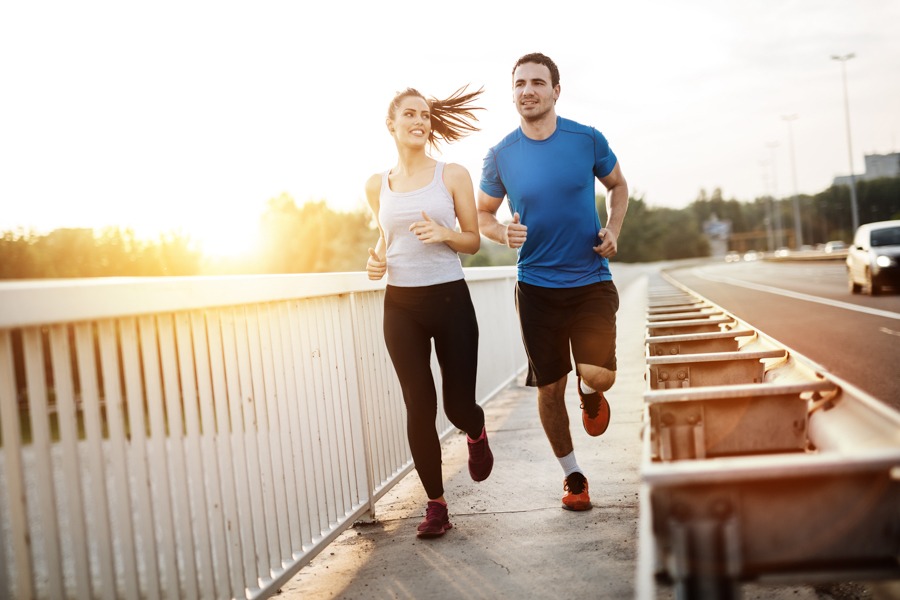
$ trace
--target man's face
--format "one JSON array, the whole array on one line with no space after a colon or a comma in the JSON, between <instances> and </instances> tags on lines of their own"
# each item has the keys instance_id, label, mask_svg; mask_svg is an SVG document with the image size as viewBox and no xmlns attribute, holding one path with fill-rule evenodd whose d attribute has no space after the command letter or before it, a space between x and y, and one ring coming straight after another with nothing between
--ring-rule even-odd
<instances>
[{"instance_id":1,"label":"man's face","mask_svg":"<svg viewBox=\"0 0 900 600\"><path fill-rule=\"evenodd\" d=\"M559 86L552 87L550 69L543 65L535 63L524 63L516 67L513 76L513 97L517 110L523 119L531 121L544 117L548 112L552 111L559 93Z\"/></svg>"}]
</instances>

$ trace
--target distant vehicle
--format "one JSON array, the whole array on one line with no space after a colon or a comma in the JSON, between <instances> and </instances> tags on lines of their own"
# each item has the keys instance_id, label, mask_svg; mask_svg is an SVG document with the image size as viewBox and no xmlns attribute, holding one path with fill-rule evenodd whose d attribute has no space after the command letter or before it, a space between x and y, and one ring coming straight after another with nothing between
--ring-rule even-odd
<instances>
[{"instance_id":1,"label":"distant vehicle","mask_svg":"<svg viewBox=\"0 0 900 600\"><path fill-rule=\"evenodd\" d=\"M885 287L894 287L900 285L900 219L863 224L857 229L846 259L849 289L854 294L859 293L864 289L871 295L876 295Z\"/></svg>"},{"instance_id":2,"label":"distant vehicle","mask_svg":"<svg viewBox=\"0 0 900 600\"><path fill-rule=\"evenodd\" d=\"M754 250L751 250L744 253L743 258L744 261L755 261L761 258L762 254Z\"/></svg>"},{"instance_id":3,"label":"distant vehicle","mask_svg":"<svg viewBox=\"0 0 900 600\"><path fill-rule=\"evenodd\" d=\"M824 249L825 253L832 253L848 249L847 248L847 244L845 242L838 240L830 241L825 244Z\"/></svg>"},{"instance_id":4,"label":"distant vehicle","mask_svg":"<svg viewBox=\"0 0 900 600\"><path fill-rule=\"evenodd\" d=\"M741 262L741 254L736 251L729 251L725 256L725 262Z\"/></svg>"},{"instance_id":5,"label":"distant vehicle","mask_svg":"<svg viewBox=\"0 0 900 600\"><path fill-rule=\"evenodd\" d=\"M790 255L790 249L786 247L780 247L775 251L774 255L777 257L785 257Z\"/></svg>"}]
</instances>

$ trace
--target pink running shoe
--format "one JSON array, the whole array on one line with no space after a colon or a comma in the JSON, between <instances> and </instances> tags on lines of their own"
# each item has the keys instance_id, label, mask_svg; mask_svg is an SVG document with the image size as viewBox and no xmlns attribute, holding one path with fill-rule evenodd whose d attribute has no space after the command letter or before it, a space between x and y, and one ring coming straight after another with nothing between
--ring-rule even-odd
<instances>
[{"instance_id":1,"label":"pink running shoe","mask_svg":"<svg viewBox=\"0 0 900 600\"><path fill-rule=\"evenodd\" d=\"M467 443L469 455L468 466L471 478L477 482L487 479L491 472L494 460L492 452L490 448L486 434L484 427L478 440L472 440L467 437Z\"/></svg>"},{"instance_id":2,"label":"pink running shoe","mask_svg":"<svg viewBox=\"0 0 900 600\"><path fill-rule=\"evenodd\" d=\"M442 536L446 530L451 529L452 525L449 521L448 510L446 505L437 501L429 501L427 504L426 513L424 519L417 527L417 537L422 538L432 538Z\"/></svg>"}]
</instances>

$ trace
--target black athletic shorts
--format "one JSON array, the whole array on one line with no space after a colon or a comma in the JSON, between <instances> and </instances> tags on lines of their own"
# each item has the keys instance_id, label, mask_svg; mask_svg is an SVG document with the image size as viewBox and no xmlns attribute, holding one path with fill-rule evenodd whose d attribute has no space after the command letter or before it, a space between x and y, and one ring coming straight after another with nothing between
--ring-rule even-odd
<instances>
[{"instance_id":1,"label":"black athletic shorts","mask_svg":"<svg viewBox=\"0 0 900 600\"><path fill-rule=\"evenodd\" d=\"M571 358L580 363L600 366L612 371L616 370L615 340L616 336L616 313L620 304L617 289L611 280L574 288L549 288L516 282L516 305L529 366L526 385L539 387L556 382L572 370Z\"/></svg>"}]
</instances>

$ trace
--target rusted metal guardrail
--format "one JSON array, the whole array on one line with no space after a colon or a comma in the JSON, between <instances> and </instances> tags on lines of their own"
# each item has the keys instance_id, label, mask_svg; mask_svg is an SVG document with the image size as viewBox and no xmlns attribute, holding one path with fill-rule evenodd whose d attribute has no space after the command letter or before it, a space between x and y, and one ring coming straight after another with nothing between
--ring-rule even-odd
<instances>
[{"instance_id":1,"label":"rusted metal guardrail","mask_svg":"<svg viewBox=\"0 0 900 600\"><path fill-rule=\"evenodd\" d=\"M649 290L646 348L645 434L642 468L642 560L653 564L640 567L654 581L639 587L645 596L658 585L674 586L678 598L737 598L744 582L805 584L813 582L900 578L900 414L673 281L665 279Z\"/></svg>"}]
</instances>

